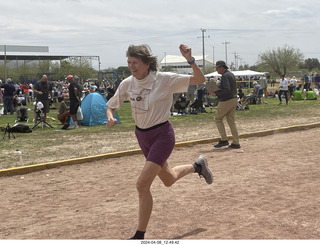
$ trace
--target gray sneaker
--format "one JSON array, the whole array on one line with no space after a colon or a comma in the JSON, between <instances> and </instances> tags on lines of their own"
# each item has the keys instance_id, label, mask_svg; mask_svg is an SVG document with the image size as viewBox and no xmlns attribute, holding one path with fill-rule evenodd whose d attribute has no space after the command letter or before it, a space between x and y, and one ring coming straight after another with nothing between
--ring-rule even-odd
<instances>
[{"instance_id":1,"label":"gray sneaker","mask_svg":"<svg viewBox=\"0 0 320 245\"><path fill-rule=\"evenodd\" d=\"M198 173L201 178L201 176L206 180L207 184L212 184L213 180L212 174L208 166L207 161L205 157L200 155L197 161L196 162L197 165L201 166L201 171L202 172Z\"/></svg>"}]
</instances>

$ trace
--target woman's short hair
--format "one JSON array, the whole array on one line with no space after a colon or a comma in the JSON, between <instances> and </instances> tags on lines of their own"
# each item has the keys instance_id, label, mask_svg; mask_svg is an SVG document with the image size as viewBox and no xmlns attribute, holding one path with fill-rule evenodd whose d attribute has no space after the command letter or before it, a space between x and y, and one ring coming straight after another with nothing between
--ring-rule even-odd
<instances>
[{"instance_id":1,"label":"woman's short hair","mask_svg":"<svg viewBox=\"0 0 320 245\"><path fill-rule=\"evenodd\" d=\"M150 47L147 45L140 45L136 46L134 45L130 45L126 53L127 58L128 56L137 58L141 59L143 63L148 64L150 65L149 70L153 71L157 71L158 70L158 66L157 57L152 55Z\"/></svg>"}]
</instances>

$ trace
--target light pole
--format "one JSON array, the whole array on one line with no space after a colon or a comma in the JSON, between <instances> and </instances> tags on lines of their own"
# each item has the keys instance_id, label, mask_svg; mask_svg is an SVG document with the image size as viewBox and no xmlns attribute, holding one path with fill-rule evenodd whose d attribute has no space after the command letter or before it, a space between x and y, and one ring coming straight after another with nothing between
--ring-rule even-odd
<instances>
[{"instance_id":1,"label":"light pole","mask_svg":"<svg viewBox=\"0 0 320 245\"><path fill-rule=\"evenodd\" d=\"M226 61L225 61L227 65L227 45L231 43L229 42L225 41L227 42L223 42L221 43L225 45L225 49Z\"/></svg>"},{"instance_id":2,"label":"light pole","mask_svg":"<svg viewBox=\"0 0 320 245\"><path fill-rule=\"evenodd\" d=\"M202 39L203 53L203 73L205 73L205 55L204 40L204 32L206 32L206 29L201 29L202 33Z\"/></svg>"}]
</instances>

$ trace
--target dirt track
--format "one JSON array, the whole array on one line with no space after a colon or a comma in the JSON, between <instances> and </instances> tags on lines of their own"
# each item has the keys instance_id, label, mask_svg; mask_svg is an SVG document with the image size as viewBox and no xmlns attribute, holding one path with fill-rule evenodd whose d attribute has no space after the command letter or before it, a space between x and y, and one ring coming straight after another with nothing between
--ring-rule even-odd
<instances>
[{"instance_id":1,"label":"dirt track","mask_svg":"<svg viewBox=\"0 0 320 245\"><path fill-rule=\"evenodd\" d=\"M201 154L207 158L214 175L214 184L208 185L194 173L176 183L172 188L166 188L157 178L152 187L154 202L154 208L146 236L147 239L314 239L320 239L320 194L319 142L320 128L241 140L242 152L226 149L215 149L209 144L175 149L169 161L171 165L191 163ZM1 192L0 207L0 239L127 239L136 229L138 200L134 184L145 161L141 155L131 156L63 167L17 176L0 178Z\"/></svg>"}]
</instances>

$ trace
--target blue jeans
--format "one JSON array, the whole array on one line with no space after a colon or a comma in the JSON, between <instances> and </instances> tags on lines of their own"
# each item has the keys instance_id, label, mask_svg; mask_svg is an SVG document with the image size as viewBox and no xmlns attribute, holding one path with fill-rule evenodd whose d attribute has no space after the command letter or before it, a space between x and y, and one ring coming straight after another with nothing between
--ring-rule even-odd
<instances>
[{"instance_id":1,"label":"blue jeans","mask_svg":"<svg viewBox=\"0 0 320 245\"><path fill-rule=\"evenodd\" d=\"M4 96L4 115L6 115L9 110L11 115L12 114L14 113L13 100L13 96Z\"/></svg>"}]
</instances>

